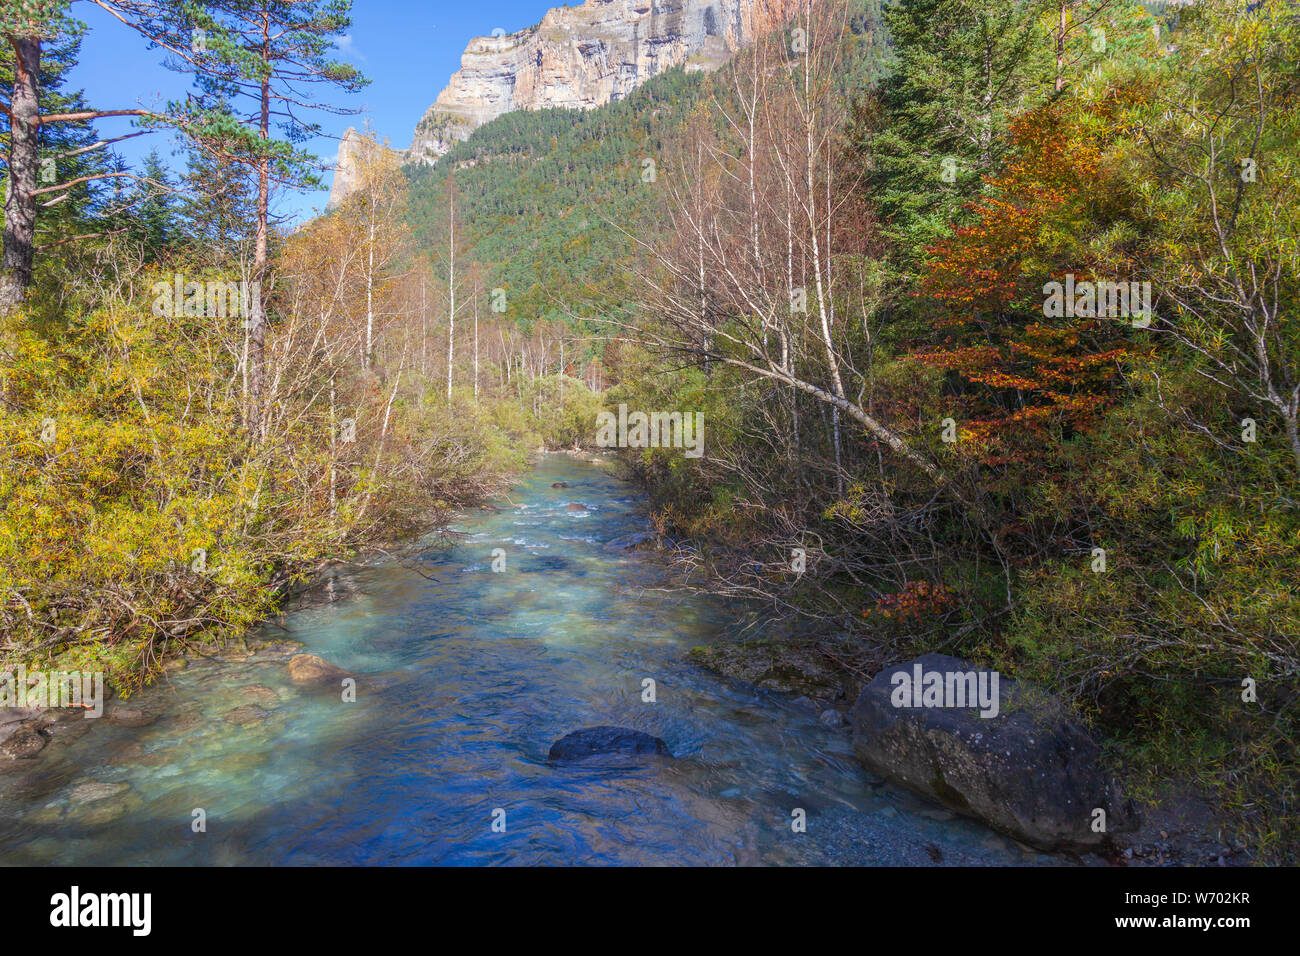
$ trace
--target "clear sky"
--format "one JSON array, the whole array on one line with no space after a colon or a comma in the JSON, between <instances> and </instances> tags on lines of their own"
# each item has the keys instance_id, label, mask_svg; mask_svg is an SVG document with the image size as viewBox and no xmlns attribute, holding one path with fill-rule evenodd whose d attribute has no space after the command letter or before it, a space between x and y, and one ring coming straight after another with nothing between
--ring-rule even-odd
<instances>
[{"instance_id":1,"label":"clear sky","mask_svg":"<svg viewBox=\"0 0 1300 956\"><path fill-rule=\"evenodd\" d=\"M317 114L326 132L336 138L315 140L306 147L329 162L337 155L337 138L349 125L362 128L368 119L379 138L402 150L409 146L416 123L460 65L460 56L471 37L489 35L498 28L510 33L538 23L548 8L563 4L559 0L353 0L353 27L340 47L340 57L358 67L372 82L360 93L349 97L331 89L323 98L363 110L355 116ZM85 89L89 104L100 109L154 105L183 94L189 80L160 66L166 51L148 50L145 42L93 4L73 2L72 13L90 27L83 43L81 62L71 76L69 87ZM119 143L119 152L133 166L155 146L172 168L184 168L184 159L166 133L156 133ZM317 192L285 195L278 203L280 213L299 218L310 217L327 203L330 174L324 175L325 188ZM101 134L118 135L129 130L130 121L108 119L99 122Z\"/></svg>"}]
</instances>

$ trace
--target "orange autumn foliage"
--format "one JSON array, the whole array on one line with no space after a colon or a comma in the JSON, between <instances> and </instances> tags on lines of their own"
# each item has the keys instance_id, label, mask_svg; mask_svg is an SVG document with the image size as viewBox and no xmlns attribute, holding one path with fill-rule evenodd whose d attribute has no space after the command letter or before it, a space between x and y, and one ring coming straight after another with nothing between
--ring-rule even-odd
<instances>
[{"instance_id":1,"label":"orange autumn foliage","mask_svg":"<svg viewBox=\"0 0 1300 956\"><path fill-rule=\"evenodd\" d=\"M1043 314L1043 283L1072 271L1080 281L1093 275L1094 266L1074 246L1073 237L1083 235L1105 201L1107 187L1101 143L1067 121L1056 108L1046 107L1021 115L1012 126L1010 154L1000 173L987 181L987 193L968 207L974 219L929 250L932 257L919 294L934 303L936 327L949 333L942 343L914 353L915 360L958 376L962 433L977 440L987 465L1029 461L1053 430L1069 433L1087 430L1111 401L1110 384L1127 349L1110 320L1089 318L1046 318Z\"/></svg>"}]
</instances>

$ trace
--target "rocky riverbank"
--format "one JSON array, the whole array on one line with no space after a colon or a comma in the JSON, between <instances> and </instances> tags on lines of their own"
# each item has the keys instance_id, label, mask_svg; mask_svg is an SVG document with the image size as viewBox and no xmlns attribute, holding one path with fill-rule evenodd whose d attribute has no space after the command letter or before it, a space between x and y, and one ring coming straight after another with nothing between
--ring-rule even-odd
<instances>
[{"instance_id":1,"label":"rocky riverbank","mask_svg":"<svg viewBox=\"0 0 1300 956\"><path fill-rule=\"evenodd\" d=\"M1009 681L1002 685L1005 719L982 720L974 709L896 708L890 702L893 675L913 668L972 671L971 665L935 654L889 667L870 663L835 636L725 641L692 649L687 659L715 674L787 697L794 706L819 715L822 725L853 736L856 755L869 777L881 776L935 802L937 813L956 813L980 820L1026 847L1057 852L1064 861L1085 858L1116 865L1248 865L1252 859L1245 847L1227 837L1228 829L1207 800L1182 781L1169 781L1153 799L1138 801L1123 795L1123 787L1107 772L1101 744L1078 718L1039 690ZM1096 809L1106 810L1104 832L1092 829ZM838 821L851 837L855 821Z\"/></svg>"},{"instance_id":2,"label":"rocky riverbank","mask_svg":"<svg viewBox=\"0 0 1300 956\"><path fill-rule=\"evenodd\" d=\"M13 775L31 774L39 769L41 758L102 725L123 728L148 727L166 715L157 686L125 699L109 685L103 685L102 712L97 718L83 707L46 706L0 708L0 774ZM306 688L337 684L347 673L316 656L302 653L301 642L244 639L210 655L193 652L187 657L172 658L164 667L163 684L170 676L201 662L282 666L291 684ZM245 689L223 719L230 724L242 725L265 718L268 705L277 706L283 701L280 694L256 683Z\"/></svg>"}]
</instances>

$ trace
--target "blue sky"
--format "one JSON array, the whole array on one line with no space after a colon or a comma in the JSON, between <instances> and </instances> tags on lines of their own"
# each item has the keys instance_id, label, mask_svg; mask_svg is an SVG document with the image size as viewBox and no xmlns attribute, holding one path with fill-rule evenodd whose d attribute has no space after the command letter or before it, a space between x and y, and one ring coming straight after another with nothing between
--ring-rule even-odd
<instances>
[{"instance_id":1,"label":"blue sky","mask_svg":"<svg viewBox=\"0 0 1300 956\"><path fill-rule=\"evenodd\" d=\"M409 146L414 126L460 64L460 56L471 37L491 34L497 27L510 33L538 22L549 7L561 4L556 0L354 0L352 29L341 47L340 57L356 65L373 82L360 93L349 97L331 89L325 99L364 110L354 117L318 114L325 130L336 138L350 125L360 128L369 120L378 136L400 150ZM89 103L100 109L153 105L183 94L189 79L161 67L162 51L148 51L145 42L96 6L74 2L73 13L90 27L83 43L81 61L70 78L69 87L85 89ZM184 158L165 134L157 133L120 143L119 152L133 166L155 146L173 168L184 168ZM279 212L297 218L309 217L326 205L330 175L321 192L288 194L278 201ZM337 155L337 140L321 138L307 147L327 161ZM129 129L129 120L109 120L99 121L100 133L117 136Z\"/></svg>"}]
</instances>

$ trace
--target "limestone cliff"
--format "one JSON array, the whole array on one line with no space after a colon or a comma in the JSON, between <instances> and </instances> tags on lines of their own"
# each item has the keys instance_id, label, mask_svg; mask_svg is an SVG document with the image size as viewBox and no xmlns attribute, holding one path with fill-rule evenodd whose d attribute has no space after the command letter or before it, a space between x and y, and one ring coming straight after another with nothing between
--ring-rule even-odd
<instances>
[{"instance_id":1,"label":"limestone cliff","mask_svg":"<svg viewBox=\"0 0 1300 956\"><path fill-rule=\"evenodd\" d=\"M587 0L582 6L551 9L537 26L514 34L498 34L471 40L462 58L462 66L417 126L407 161L430 163L483 124L511 110L556 107L591 109L624 97L647 79L681 64L688 69L715 69L755 36L788 21L804 0Z\"/></svg>"},{"instance_id":2,"label":"limestone cliff","mask_svg":"<svg viewBox=\"0 0 1300 956\"><path fill-rule=\"evenodd\" d=\"M388 149L374 139L359 132L349 126L340 140L337 164L330 192L329 206L335 206L349 195L358 187L362 170L366 164L367 159L377 151Z\"/></svg>"},{"instance_id":3,"label":"limestone cliff","mask_svg":"<svg viewBox=\"0 0 1300 956\"><path fill-rule=\"evenodd\" d=\"M550 9L538 25L511 35L500 32L471 40L462 58L462 66L417 125L411 147L403 157L407 163L431 163L483 124L512 110L557 107L592 109L624 97L653 76L680 65L689 70L714 70L757 36L789 21L806 0L587 0L583 5ZM333 206L356 188L357 169L365 150L376 148L374 142L349 128L340 144L339 161L330 199Z\"/></svg>"}]
</instances>

